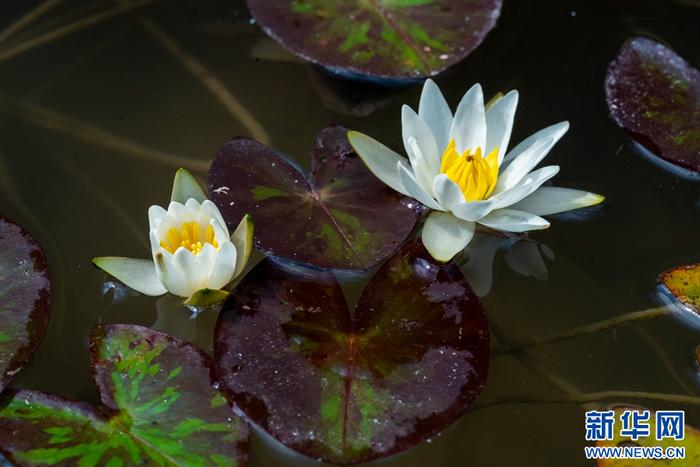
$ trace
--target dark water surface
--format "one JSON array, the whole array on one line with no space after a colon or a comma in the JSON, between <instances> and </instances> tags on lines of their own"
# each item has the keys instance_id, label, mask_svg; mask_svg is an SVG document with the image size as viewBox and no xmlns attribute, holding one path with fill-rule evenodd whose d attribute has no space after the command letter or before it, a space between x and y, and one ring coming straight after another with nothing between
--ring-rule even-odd
<instances>
[{"instance_id":1,"label":"dark water surface","mask_svg":"<svg viewBox=\"0 0 700 467\"><path fill-rule=\"evenodd\" d=\"M178 156L203 179L212 156L227 139L239 135L269 138L269 143L304 165L316 134L326 124L343 123L400 149L400 104L418 105L419 87L391 93L392 100L366 117L346 115L343 108L366 114L374 100L342 104L333 91L353 92L276 47L250 20L242 1L160 1L10 57L0 55L0 212L28 228L44 247L50 261L54 292L53 312L48 333L32 362L13 384L94 402L97 396L90 380L87 347L90 329L98 323L139 323L178 334L208 348L215 314L205 314L195 321L171 303L142 296L126 296L122 288L103 293L105 276L89 264L92 257L105 255L148 256L146 207L167 202ZM553 220L551 229L532 235L546 253L541 261L529 251L495 256L492 288L483 301L494 332L513 340L526 339L656 306L656 276L666 268L700 260L700 186L666 173L634 153L624 133L609 119L602 86L607 65L627 38L641 34L666 43L698 68L700 62L700 1L537 1L507 0L497 27L471 56L436 80L454 106L472 82L481 82L487 95L517 87L521 97L513 137L514 142L551 123L569 119L573 127L547 158L562 169L554 184L606 194L607 203L584 220L569 216ZM581 393L637 391L698 396L699 375L693 352L700 341L698 331L668 316L534 349L525 360L503 355L492 359L488 387L470 411L440 435L406 453L375 463L385 466L568 466L593 464L584 460L584 408L580 403L560 402L563 393L545 377L554 374ZM103 0L91 2L65 2L1 45L4 51L71 21L116 5ZM287 455L257 435L252 443L251 466L312 464L311 460ZM700 425L699 406L614 394L601 402L637 404L656 409L683 408L690 424ZM187 67L196 68L195 60L225 85L233 98L221 103ZM0 31L38 2L12 0L0 6ZM348 283L349 301L355 301L365 279Z\"/></svg>"}]
</instances>

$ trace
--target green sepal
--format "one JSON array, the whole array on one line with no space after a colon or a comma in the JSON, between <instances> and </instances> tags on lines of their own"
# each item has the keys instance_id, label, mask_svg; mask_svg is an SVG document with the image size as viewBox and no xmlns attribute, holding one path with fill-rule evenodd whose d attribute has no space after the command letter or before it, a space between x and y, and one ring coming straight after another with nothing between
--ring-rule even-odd
<instances>
[{"instance_id":1,"label":"green sepal","mask_svg":"<svg viewBox=\"0 0 700 467\"><path fill-rule=\"evenodd\" d=\"M234 271L233 278L238 277L248 263L253 249L254 227L254 222L252 216L246 213L231 236L231 241L234 245L236 247L237 255L236 265Z\"/></svg>"},{"instance_id":2,"label":"green sepal","mask_svg":"<svg viewBox=\"0 0 700 467\"><path fill-rule=\"evenodd\" d=\"M197 291L185 301L185 305L200 307L206 307L215 305L223 302L230 294L229 292L222 290L218 290L205 288Z\"/></svg>"},{"instance_id":3,"label":"green sepal","mask_svg":"<svg viewBox=\"0 0 700 467\"><path fill-rule=\"evenodd\" d=\"M485 105L485 111L487 111L491 109L494 105L504 97L504 94L501 92L497 92L497 93L493 95Z\"/></svg>"},{"instance_id":4,"label":"green sepal","mask_svg":"<svg viewBox=\"0 0 700 467\"><path fill-rule=\"evenodd\" d=\"M188 170L184 168L179 168L176 173L174 179L171 197L171 201L178 202L184 204L188 199L192 198L201 203L207 199L206 195L200 184Z\"/></svg>"}]
</instances>

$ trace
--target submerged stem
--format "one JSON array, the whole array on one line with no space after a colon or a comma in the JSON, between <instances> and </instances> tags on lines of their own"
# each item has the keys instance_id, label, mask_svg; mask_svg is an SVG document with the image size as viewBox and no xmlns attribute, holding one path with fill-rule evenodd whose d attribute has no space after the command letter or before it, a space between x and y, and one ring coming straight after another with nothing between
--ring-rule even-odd
<instances>
[{"instance_id":1,"label":"submerged stem","mask_svg":"<svg viewBox=\"0 0 700 467\"><path fill-rule=\"evenodd\" d=\"M506 395L498 396L483 404L476 404L470 408L470 412L502 405L507 404L547 404L551 403L574 404L584 404L599 403L611 399L625 399L623 403L629 403L628 399L644 399L661 401L682 404L700 405L700 398L686 395L636 391L611 390L589 393L582 393L578 395L565 395L561 397L548 397L524 395Z\"/></svg>"},{"instance_id":2,"label":"submerged stem","mask_svg":"<svg viewBox=\"0 0 700 467\"><path fill-rule=\"evenodd\" d=\"M0 108L4 108L29 121L51 129L65 132L85 142L110 149L119 151L127 155L177 168L182 167L187 167L196 172L206 173L208 169L208 162L174 155L146 147L138 143L124 139L109 132L74 120L68 117L41 107L12 100L0 95Z\"/></svg>"},{"instance_id":3,"label":"submerged stem","mask_svg":"<svg viewBox=\"0 0 700 467\"><path fill-rule=\"evenodd\" d=\"M157 0L139 0L131 3L123 3L104 11L92 15L69 24L58 28L35 37L14 47L0 51L0 63L10 59L24 52L34 48L51 42L69 34L94 25L118 15L147 5Z\"/></svg>"},{"instance_id":4,"label":"submerged stem","mask_svg":"<svg viewBox=\"0 0 700 467\"><path fill-rule=\"evenodd\" d=\"M246 107L231 93L227 87L202 64L182 49L173 38L151 20L141 16L140 21L145 30L149 33L169 52L181 63L183 67L202 83L205 88L239 121L247 128L253 138L259 142L268 145L270 144L270 138L263 127Z\"/></svg>"},{"instance_id":5,"label":"submerged stem","mask_svg":"<svg viewBox=\"0 0 700 467\"><path fill-rule=\"evenodd\" d=\"M613 318L570 329L560 332L540 337L536 337L530 340L518 342L513 345L507 345L492 352L493 357L500 356L512 353L522 352L530 348L545 344L557 342L580 337L634 322L665 315L671 312L672 308L664 306L644 310L627 313Z\"/></svg>"},{"instance_id":6,"label":"submerged stem","mask_svg":"<svg viewBox=\"0 0 700 467\"><path fill-rule=\"evenodd\" d=\"M54 7L64 0L46 0L13 23L0 33L0 43L1 43L17 32Z\"/></svg>"}]
</instances>

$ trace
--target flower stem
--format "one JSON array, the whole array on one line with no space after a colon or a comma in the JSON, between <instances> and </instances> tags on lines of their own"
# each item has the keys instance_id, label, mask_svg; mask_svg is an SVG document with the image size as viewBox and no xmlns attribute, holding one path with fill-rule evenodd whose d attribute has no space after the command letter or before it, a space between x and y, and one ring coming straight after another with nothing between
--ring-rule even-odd
<instances>
[{"instance_id":1,"label":"flower stem","mask_svg":"<svg viewBox=\"0 0 700 467\"><path fill-rule=\"evenodd\" d=\"M488 401L482 404L475 404L470 408L470 412L507 404L547 404L551 403L574 404L582 404L586 405L615 399L626 403L631 399L643 399L667 402L681 404L700 405L700 398L686 395L636 391L614 390L603 391L590 393L582 393L578 395L566 395L559 397L548 397L525 395L504 395L495 397Z\"/></svg>"},{"instance_id":2,"label":"flower stem","mask_svg":"<svg viewBox=\"0 0 700 467\"><path fill-rule=\"evenodd\" d=\"M584 336L638 321L665 315L671 312L672 308L665 306L658 307L632 312L606 320L570 329L545 336L535 338L499 348L492 351L492 357L496 357L508 354L522 352L526 350L540 345L558 342Z\"/></svg>"},{"instance_id":3,"label":"flower stem","mask_svg":"<svg viewBox=\"0 0 700 467\"><path fill-rule=\"evenodd\" d=\"M69 34L94 25L118 15L147 5L157 0L141 0L130 3L123 3L104 11L95 14L37 36L12 48L0 51L0 63L10 59L22 53L34 48L51 42Z\"/></svg>"},{"instance_id":4,"label":"flower stem","mask_svg":"<svg viewBox=\"0 0 700 467\"><path fill-rule=\"evenodd\" d=\"M63 1L64 0L46 0L40 4L40 5L33 9L3 30L0 34L0 43L5 41L15 33L31 23L36 19Z\"/></svg>"},{"instance_id":5,"label":"flower stem","mask_svg":"<svg viewBox=\"0 0 700 467\"><path fill-rule=\"evenodd\" d=\"M174 155L146 147L138 143L124 139L107 131L81 123L61 114L31 104L18 102L0 95L0 108L4 108L27 120L44 127L62 131L72 135L85 142L120 152L138 158L159 163L176 168L185 167L200 173L206 173L208 169L208 162Z\"/></svg>"},{"instance_id":6,"label":"flower stem","mask_svg":"<svg viewBox=\"0 0 700 467\"><path fill-rule=\"evenodd\" d=\"M266 131L249 110L232 94L230 90L201 63L182 49L170 35L148 18L142 17L139 20L144 29L149 33L169 52L181 63L183 67L202 83L202 84L223 106L227 110L250 132L251 136L259 142L268 145L270 144L270 139Z\"/></svg>"}]
</instances>

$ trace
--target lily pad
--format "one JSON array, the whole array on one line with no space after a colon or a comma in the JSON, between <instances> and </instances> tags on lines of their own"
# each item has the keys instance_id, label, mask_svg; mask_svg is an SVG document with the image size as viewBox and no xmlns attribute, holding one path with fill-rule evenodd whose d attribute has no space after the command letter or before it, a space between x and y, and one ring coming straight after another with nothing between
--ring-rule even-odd
<instances>
[{"instance_id":1,"label":"lily pad","mask_svg":"<svg viewBox=\"0 0 700 467\"><path fill-rule=\"evenodd\" d=\"M700 314L700 263L683 266L668 270L661 274L660 279L671 294L684 305L696 313Z\"/></svg>"},{"instance_id":2,"label":"lily pad","mask_svg":"<svg viewBox=\"0 0 700 467\"><path fill-rule=\"evenodd\" d=\"M405 245L379 269L362 294L354 312L350 312L335 276L328 272L318 272L315 276L295 275L267 260L256 266L224 305L218 321L215 336L215 372L228 399L242 409L249 418L286 446L312 457L340 464L350 464L400 452L438 433L461 415L483 389L487 377L489 353L489 332L481 304L456 265L436 263L417 241Z\"/></svg>"},{"instance_id":3,"label":"lily pad","mask_svg":"<svg viewBox=\"0 0 700 467\"><path fill-rule=\"evenodd\" d=\"M356 78L360 77L392 81L416 80L437 74L463 59L476 48L495 25L502 6L502 0L347 0L247 0L252 15L265 32L289 50L302 58L343 76Z\"/></svg>"},{"instance_id":4,"label":"lily pad","mask_svg":"<svg viewBox=\"0 0 700 467\"><path fill-rule=\"evenodd\" d=\"M363 270L372 267L390 255L411 233L420 215L421 207L418 203L393 191L372 175L347 142L347 128L332 125L320 132L311 155L311 170L307 177L288 161L263 144L244 138L232 139L218 152L210 170L208 180L210 199L216 203L230 228L247 212L255 219L255 244L262 251L281 258L322 268L355 269Z\"/></svg>"},{"instance_id":5,"label":"lily pad","mask_svg":"<svg viewBox=\"0 0 700 467\"><path fill-rule=\"evenodd\" d=\"M0 283L0 393L16 373L27 363L41 341L48 325L51 295L48 264L45 255L36 241L23 229L9 220L0 217Z\"/></svg>"},{"instance_id":6,"label":"lily pad","mask_svg":"<svg viewBox=\"0 0 700 467\"><path fill-rule=\"evenodd\" d=\"M606 447L640 446L650 448L658 446L664 449L671 447L685 447L685 458L679 459L642 463L638 460L620 459L601 459L597 461L599 467L636 467L643 465L691 466L700 465L700 430L686 424L684 431L684 440L676 440L672 438L656 439L655 411L650 411L649 421L650 437L641 437L634 442L628 437L619 435L619 429L615 428L612 440L595 442L597 446ZM620 417L625 410L643 411L645 409L630 407L614 407L616 428L620 422Z\"/></svg>"},{"instance_id":7,"label":"lily pad","mask_svg":"<svg viewBox=\"0 0 700 467\"><path fill-rule=\"evenodd\" d=\"M627 42L608 68L606 80L606 91L608 106L615 121L629 133L636 141L653 154L672 164L693 172L700 172L700 73L672 50L650 39L638 37Z\"/></svg>"},{"instance_id":8,"label":"lily pad","mask_svg":"<svg viewBox=\"0 0 700 467\"><path fill-rule=\"evenodd\" d=\"M246 463L248 444L248 430L246 425L234 415L220 392L211 385L210 375L211 359L194 346L171 336L138 326L124 325L111 325L96 330L93 335L91 349L94 380L104 406L96 409L90 405L32 391L10 392L0 404L0 449L12 462L22 465L101 465L114 466L143 464L166 465L241 465Z\"/></svg>"}]
</instances>

